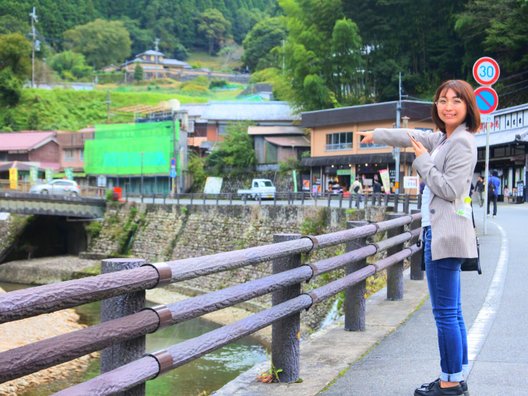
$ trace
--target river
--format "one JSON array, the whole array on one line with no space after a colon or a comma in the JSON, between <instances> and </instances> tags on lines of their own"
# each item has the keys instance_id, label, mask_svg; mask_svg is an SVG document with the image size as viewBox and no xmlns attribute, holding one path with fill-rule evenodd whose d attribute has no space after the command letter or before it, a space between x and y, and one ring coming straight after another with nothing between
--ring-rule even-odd
<instances>
[{"instance_id":1,"label":"river","mask_svg":"<svg viewBox=\"0 0 528 396\"><path fill-rule=\"evenodd\" d=\"M147 395L165 396L174 395L188 396L207 395L219 388L255 364L267 360L266 349L253 338L246 337L167 373L153 380L147 382ZM147 352L153 352L208 332L220 327L220 325L200 318L196 318L158 331L147 335L146 346ZM25 392L20 396L46 396L79 382L92 378L99 374L99 359L94 359L86 373L71 379L71 384L63 381L55 381L41 386L37 389ZM80 316L81 323L93 325L99 322L99 302L78 306L76 310ZM28 286L14 284L0 283L0 287L8 291Z\"/></svg>"}]
</instances>

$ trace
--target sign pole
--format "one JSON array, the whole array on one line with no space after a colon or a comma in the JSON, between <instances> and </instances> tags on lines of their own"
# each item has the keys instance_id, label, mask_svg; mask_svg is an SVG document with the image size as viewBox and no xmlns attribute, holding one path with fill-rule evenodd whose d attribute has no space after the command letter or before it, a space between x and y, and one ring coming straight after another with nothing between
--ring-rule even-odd
<instances>
[{"instance_id":1,"label":"sign pole","mask_svg":"<svg viewBox=\"0 0 528 396\"><path fill-rule=\"evenodd\" d=\"M489 143L489 134L490 132L488 128L486 128L486 135L485 158L485 181L484 185L485 189L484 200L484 213L483 217L484 235L487 235L487 212L489 203L488 202L488 191L489 169L489 156L490 152Z\"/></svg>"},{"instance_id":2,"label":"sign pole","mask_svg":"<svg viewBox=\"0 0 528 396\"><path fill-rule=\"evenodd\" d=\"M490 86L498 81L500 74L500 68L498 63L495 59L488 57L480 57L474 64L472 70L474 79L482 86L475 90L476 102L481 114L481 121L488 122L493 120L492 113L498 108L498 96L495 90ZM487 214L489 202L488 193L489 169L489 158L490 154L489 139L489 128L486 129L485 164L484 204L485 208L483 217L484 235L487 235Z\"/></svg>"}]
</instances>

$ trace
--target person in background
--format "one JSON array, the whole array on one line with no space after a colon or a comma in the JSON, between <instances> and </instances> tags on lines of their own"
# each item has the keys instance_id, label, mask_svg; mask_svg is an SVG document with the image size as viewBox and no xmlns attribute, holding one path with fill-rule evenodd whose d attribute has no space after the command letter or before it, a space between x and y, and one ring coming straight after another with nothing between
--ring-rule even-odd
<instances>
[{"instance_id":1,"label":"person in background","mask_svg":"<svg viewBox=\"0 0 528 396\"><path fill-rule=\"evenodd\" d=\"M510 203L511 195L510 191L508 187L509 186L505 186L503 190L503 195L505 204L506 203Z\"/></svg>"},{"instance_id":2,"label":"person in background","mask_svg":"<svg viewBox=\"0 0 528 396\"><path fill-rule=\"evenodd\" d=\"M350 189L352 193L357 194L363 194L363 188L359 178L356 178L352 184Z\"/></svg>"},{"instance_id":3,"label":"person in background","mask_svg":"<svg viewBox=\"0 0 528 396\"><path fill-rule=\"evenodd\" d=\"M500 190L501 192L500 184L501 184L497 171L493 171L491 176L489 177L488 182L488 196L487 215L490 216L490 207L491 201L493 204L493 217L497 216L497 201Z\"/></svg>"},{"instance_id":4,"label":"person in background","mask_svg":"<svg viewBox=\"0 0 528 396\"><path fill-rule=\"evenodd\" d=\"M474 135L480 127L480 116L473 89L467 82L460 80L450 80L441 84L435 93L431 116L438 130L434 133L403 128L393 129L378 128L371 132L357 132L363 138L361 143L379 143L402 147L413 147L416 157L412 164L425 183L421 208L425 267L430 297L437 330L441 372L439 378L416 389L413 395L420 396L464 395L469 390L465 379L469 371L468 360L467 335L461 308L460 271L464 258L477 258L476 238L471 214L465 204L477 159L477 149Z\"/></svg>"},{"instance_id":5,"label":"person in background","mask_svg":"<svg viewBox=\"0 0 528 396\"><path fill-rule=\"evenodd\" d=\"M378 179L377 173L373 178L373 192L374 194L383 192L382 191L382 186Z\"/></svg>"},{"instance_id":6,"label":"person in background","mask_svg":"<svg viewBox=\"0 0 528 396\"><path fill-rule=\"evenodd\" d=\"M482 207L484 203L484 197L483 195L485 187L484 182L484 178L481 176L479 176L476 183L475 188L475 190L477 194L478 199L479 207Z\"/></svg>"}]
</instances>

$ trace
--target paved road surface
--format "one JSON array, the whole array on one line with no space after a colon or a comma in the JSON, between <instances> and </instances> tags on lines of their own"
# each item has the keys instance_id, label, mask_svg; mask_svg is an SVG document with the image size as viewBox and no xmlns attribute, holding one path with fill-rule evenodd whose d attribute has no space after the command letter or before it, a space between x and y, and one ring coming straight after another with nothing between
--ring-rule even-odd
<instances>
[{"instance_id":1,"label":"paved road surface","mask_svg":"<svg viewBox=\"0 0 528 396\"><path fill-rule=\"evenodd\" d=\"M475 396L528 396L528 204L516 205L499 205L497 218L488 218L487 235L481 235L481 257L484 274L480 276L475 273L462 273L463 308L469 333L470 355L472 366L468 380L470 395ZM429 300L411 318L352 367L321 395L327 396L342 395L357 396L412 395L415 388L421 384L435 379L439 373L439 356L437 348L436 333ZM479 234L483 231L483 210L477 207L475 211Z\"/></svg>"}]
</instances>

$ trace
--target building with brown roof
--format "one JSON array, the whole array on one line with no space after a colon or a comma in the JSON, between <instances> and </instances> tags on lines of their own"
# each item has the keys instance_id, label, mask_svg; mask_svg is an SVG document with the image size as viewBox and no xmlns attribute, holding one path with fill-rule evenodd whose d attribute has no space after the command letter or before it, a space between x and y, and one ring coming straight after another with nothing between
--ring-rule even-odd
<instances>
[{"instance_id":1,"label":"building with brown roof","mask_svg":"<svg viewBox=\"0 0 528 396\"><path fill-rule=\"evenodd\" d=\"M302 165L309 168L310 174L303 176L303 184L317 185L320 192L331 182L337 182L347 189L356 178L360 176L368 190L374 178L379 176L379 171L388 169L392 186L395 181L395 160L392 147L383 145L360 143L360 138L357 132L368 131L381 127L391 128L395 126L398 101L388 102L306 112L301 114L302 126L311 130L311 157L302 159ZM431 102L404 100L401 103L401 124L411 128L432 130L434 126L431 116ZM411 165L415 155L411 149L402 149L400 156L401 165L399 181L403 180L403 176L412 174Z\"/></svg>"}]
</instances>

